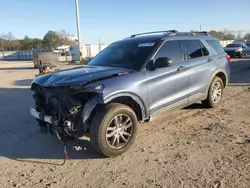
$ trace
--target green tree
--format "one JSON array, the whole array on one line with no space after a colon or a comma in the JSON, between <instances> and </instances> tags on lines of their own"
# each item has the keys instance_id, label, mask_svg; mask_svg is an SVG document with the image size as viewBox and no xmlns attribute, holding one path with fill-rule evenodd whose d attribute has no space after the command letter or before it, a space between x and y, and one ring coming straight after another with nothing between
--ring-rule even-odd
<instances>
[{"instance_id":1,"label":"green tree","mask_svg":"<svg viewBox=\"0 0 250 188\"><path fill-rule=\"evenodd\" d=\"M25 36L23 40L21 40L22 47L20 48L23 50L28 50L32 49L32 39L27 36Z\"/></svg>"},{"instance_id":2,"label":"green tree","mask_svg":"<svg viewBox=\"0 0 250 188\"><path fill-rule=\"evenodd\" d=\"M225 35L223 40L235 40L235 38L236 38L234 34L229 33Z\"/></svg>"},{"instance_id":3,"label":"green tree","mask_svg":"<svg viewBox=\"0 0 250 188\"><path fill-rule=\"evenodd\" d=\"M43 39L44 48L45 47L49 49L52 49L58 47L60 44L60 36L54 31L48 31L45 35Z\"/></svg>"},{"instance_id":4,"label":"green tree","mask_svg":"<svg viewBox=\"0 0 250 188\"><path fill-rule=\"evenodd\" d=\"M35 49L42 49L43 47L43 41L41 39L35 38L33 39L32 40L32 48Z\"/></svg>"},{"instance_id":5,"label":"green tree","mask_svg":"<svg viewBox=\"0 0 250 188\"><path fill-rule=\"evenodd\" d=\"M23 40L21 40L22 47L20 48L23 50L29 50L38 49L42 49L43 47L43 41L41 39L35 38L30 38L27 36L25 36Z\"/></svg>"},{"instance_id":6,"label":"green tree","mask_svg":"<svg viewBox=\"0 0 250 188\"><path fill-rule=\"evenodd\" d=\"M219 39L220 40L224 40L224 36L225 36L223 32L220 31L218 32L214 30L211 30L209 33L210 35L215 37Z\"/></svg>"}]
</instances>

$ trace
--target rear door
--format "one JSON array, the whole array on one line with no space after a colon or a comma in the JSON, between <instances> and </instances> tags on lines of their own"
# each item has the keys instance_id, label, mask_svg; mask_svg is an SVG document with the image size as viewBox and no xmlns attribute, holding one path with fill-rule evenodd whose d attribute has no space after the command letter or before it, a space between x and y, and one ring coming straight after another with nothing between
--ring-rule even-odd
<instances>
[{"instance_id":1,"label":"rear door","mask_svg":"<svg viewBox=\"0 0 250 188\"><path fill-rule=\"evenodd\" d=\"M207 82L208 84L211 75L210 66L213 60L213 58L209 56L209 52L208 51L201 41L197 39L194 39L190 40L182 40L181 43L185 51L186 55L186 69L190 71L189 84L189 102L197 101L205 97Z\"/></svg>"}]
</instances>

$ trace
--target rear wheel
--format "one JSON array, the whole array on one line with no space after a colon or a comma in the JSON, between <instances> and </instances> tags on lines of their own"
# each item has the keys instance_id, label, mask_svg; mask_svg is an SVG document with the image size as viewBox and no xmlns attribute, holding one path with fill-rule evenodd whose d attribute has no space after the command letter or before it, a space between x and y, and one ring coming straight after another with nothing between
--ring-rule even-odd
<instances>
[{"instance_id":1,"label":"rear wheel","mask_svg":"<svg viewBox=\"0 0 250 188\"><path fill-rule=\"evenodd\" d=\"M137 127L138 123L137 118L133 110L129 107L125 105L115 103L111 103L100 107L95 114L92 121L90 131L90 139L93 146L97 151L105 156L110 157L114 157L120 155L128 150L133 143L136 137L137 131Z\"/></svg>"},{"instance_id":2,"label":"rear wheel","mask_svg":"<svg viewBox=\"0 0 250 188\"><path fill-rule=\"evenodd\" d=\"M224 88L224 86L223 82L221 78L216 76L212 81L209 88L207 99L203 101L202 102L204 106L209 108L213 108L217 106L218 106L221 101L222 96Z\"/></svg>"}]
</instances>

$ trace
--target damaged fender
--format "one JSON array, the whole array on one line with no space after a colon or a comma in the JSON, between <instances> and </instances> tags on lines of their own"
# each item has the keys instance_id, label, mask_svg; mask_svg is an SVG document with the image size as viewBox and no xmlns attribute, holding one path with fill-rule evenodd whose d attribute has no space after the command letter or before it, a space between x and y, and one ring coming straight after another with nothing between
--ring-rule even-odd
<instances>
[{"instance_id":1,"label":"damaged fender","mask_svg":"<svg viewBox=\"0 0 250 188\"><path fill-rule=\"evenodd\" d=\"M89 123L88 121L90 120L90 116L94 109L98 104L103 104L103 100L101 98L101 94L99 94L97 95L88 101L86 103L84 106L82 113L82 119L84 127L84 131L87 131L89 127Z\"/></svg>"},{"instance_id":2,"label":"damaged fender","mask_svg":"<svg viewBox=\"0 0 250 188\"><path fill-rule=\"evenodd\" d=\"M111 101L117 98L122 97L129 97L131 98L139 105L142 117L142 122L146 121L149 117L149 116L146 106L141 98L135 94L127 92L123 92L121 93L114 94L110 96L108 96L108 97L104 99L104 103L106 104Z\"/></svg>"}]
</instances>

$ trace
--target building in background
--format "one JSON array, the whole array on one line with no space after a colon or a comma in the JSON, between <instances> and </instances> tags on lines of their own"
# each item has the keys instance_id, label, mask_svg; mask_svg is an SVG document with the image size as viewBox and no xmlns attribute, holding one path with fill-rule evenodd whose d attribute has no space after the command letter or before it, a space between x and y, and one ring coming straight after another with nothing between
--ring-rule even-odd
<instances>
[{"instance_id":1,"label":"building in background","mask_svg":"<svg viewBox=\"0 0 250 188\"><path fill-rule=\"evenodd\" d=\"M88 44L84 45L86 46L82 46L82 50L83 56L81 57L85 58L88 57L86 58L91 58L95 56L101 51L107 47L109 45L101 44L94 45ZM75 46L70 46L70 49L69 50L72 56L72 61L77 61L81 60L78 58L80 57L79 54L79 49L77 45L73 45Z\"/></svg>"}]
</instances>

